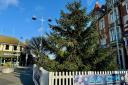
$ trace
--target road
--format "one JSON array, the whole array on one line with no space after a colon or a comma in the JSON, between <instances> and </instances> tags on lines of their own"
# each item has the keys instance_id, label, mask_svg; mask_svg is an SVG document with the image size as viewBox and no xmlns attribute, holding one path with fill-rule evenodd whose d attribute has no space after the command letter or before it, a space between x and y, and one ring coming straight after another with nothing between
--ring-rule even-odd
<instances>
[{"instance_id":1,"label":"road","mask_svg":"<svg viewBox=\"0 0 128 85\"><path fill-rule=\"evenodd\" d=\"M32 68L25 68L21 67L23 68L17 68L15 71L15 72L7 74L0 73L0 85L34 85L34 84L32 80Z\"/></svg>"}]
</instances>

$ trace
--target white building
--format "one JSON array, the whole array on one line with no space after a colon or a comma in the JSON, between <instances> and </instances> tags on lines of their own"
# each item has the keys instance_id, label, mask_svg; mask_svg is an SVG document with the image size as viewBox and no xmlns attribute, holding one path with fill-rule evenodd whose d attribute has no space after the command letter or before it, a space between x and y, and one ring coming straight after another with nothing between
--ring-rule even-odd
<instances>
[{"instance_id":1,"label":"white building","mask_svg":"<svg viewBox=\"0 0 128 85\"><path fill-rule=\"evenodd\" d=\"M11 37L0 35L0 65L5 64L7 62L12 62L12 64L18 64L19 62L19 57L21 53L21 52L23 49L23 43L21 43L18 39Z\"/></svg>"}]
</instances>

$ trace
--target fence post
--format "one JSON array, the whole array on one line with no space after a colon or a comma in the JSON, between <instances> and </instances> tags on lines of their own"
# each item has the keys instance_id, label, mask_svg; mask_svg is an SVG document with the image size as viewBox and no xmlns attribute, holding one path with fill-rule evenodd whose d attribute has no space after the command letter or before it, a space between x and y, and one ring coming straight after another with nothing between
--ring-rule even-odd
<instances>
[{"instance_id":1,"label":"fence post","mask_svg":"<svg viewBox=\"0 0 128 85\"><path fill-rule=\"evenodd\" d=\"M65 76L63 71L62 73L62 77L63 85L65 85L65 77L64 79Z\"/></svg>"},{"instance_id":2,"label":"fence post","mask_svg":"<svg viewBox=\"0 0 128 85\"><path fill-rule=\"evenodd\" d=\"M55 79L54 77L55 81L55 85L57 85L58 82L57 81L58 72L55 72Z\"/></svg>"},{"instance_id":3,"label":"fence post","mask_svg":"<svg viewBox=\"0 0 128 85\"><path fill-rule=\"evenodd\" d=\"M74 72L72 72L73 80L73 85L74 85L74 75L75 77Z\"/></svg>"},{"instance_id":4,"label":"fence post","mask_svg":"<svg viewBox=\"0 0 128 85\"><path fill-rule=\"evenodd\" d=\"M71 85L72 75L71 77L71 72L69 72L69 84Z\"/></svg>"},{"instance_id":5,"label":"fence post","mask_svg":"<svg viewBox=\"0 0 128 85\"><path fill-rule=\"evenodd\" d=\"M49 82L49 72L43 69L43 67L40 67L41 73L40 81L40 85L48 85L49 84L48 80Z\"/></svg>"},{"instance_id":6,"label":"fence post","mask_svg":"<svg viewBox=\"0 0 128 85\"><path fill-rule=\"evenodd\" d=\"M53 73L54 72L49 72L49 85L53 85L54 84Z\"/></svg>"},{"instance_id":7,"label":"fence post","mask_svg":"<svg viewBox=\"0 0 128 85\"><path fill-rule=\"evenodd\" d=\"M59 72L59 85L61 85L61 81L62 77L61 72Z\"/></svg>"},{"instance_id":8,"label":"fence post","mask_svg":"<svg viewBox=\"0 0 128 85\"><path fill-rule=\"evenodd\" d=\"M66 72L66 85L68 85L68 80L67 75L68 77L68 72Z\"/></svg>"},{"instance_id":9,"label":"fence post","mask_svg":"<svg viewBox=\"0 0 128 85\"><path fill-rule=\"evenodd\" d=\"M35 85L38 85L37 80L36 82L35 77L37 69L37 65L35 63L33 66L33 81Z\"/></svg>"}]
</instances>

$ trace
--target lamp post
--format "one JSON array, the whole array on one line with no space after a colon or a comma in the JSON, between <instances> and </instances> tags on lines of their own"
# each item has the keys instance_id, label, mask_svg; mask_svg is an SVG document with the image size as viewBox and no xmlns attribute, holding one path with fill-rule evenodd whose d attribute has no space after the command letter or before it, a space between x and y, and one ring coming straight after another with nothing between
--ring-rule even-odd
<instances>
[{"instance_id":1,"label":"lamp post","mask_svg":"<svg viewBox=\"0 0 128 85\"><path fill-rule=\"evenodd\" d=\"M39 46L39 53L41 53L42 47L42 41L43 31L43 27L44 21L45 21L43 17L41 18L37 18L36 16L32 16L32 20L35 20L33 21L38 20L41 22L41 26L39 30L41 33L41 38ZM41 57L39 55L38 53L38 57Z\"/></svg>"}]
</instances>

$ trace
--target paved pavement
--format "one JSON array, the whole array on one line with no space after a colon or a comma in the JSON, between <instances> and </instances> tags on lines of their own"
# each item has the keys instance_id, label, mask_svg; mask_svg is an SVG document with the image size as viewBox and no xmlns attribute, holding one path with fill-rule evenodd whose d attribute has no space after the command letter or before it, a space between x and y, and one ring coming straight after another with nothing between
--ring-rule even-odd
<instances>
[{"instance_id":1,"label":"paved pavement","mask_svg":"<svg viewBox=\"0 0 128 85\"><path fill-rule=\"evenodd\" d=\"M34 85L34 84L32 80L32 68L17 68L15 71L15 72L7 74L0 73L0 85Z\"/></svg>"}]
</instances>

